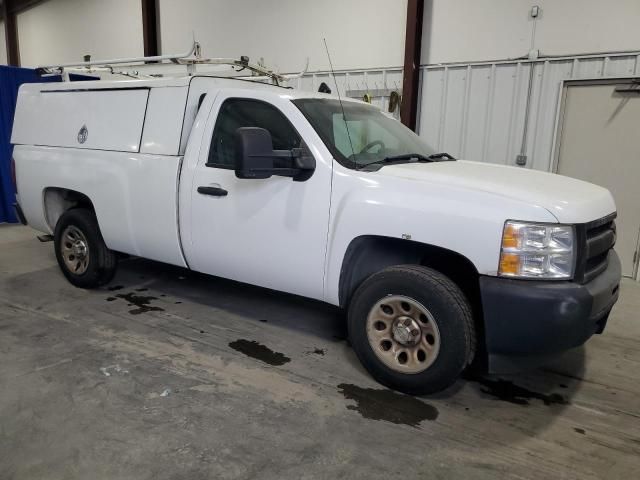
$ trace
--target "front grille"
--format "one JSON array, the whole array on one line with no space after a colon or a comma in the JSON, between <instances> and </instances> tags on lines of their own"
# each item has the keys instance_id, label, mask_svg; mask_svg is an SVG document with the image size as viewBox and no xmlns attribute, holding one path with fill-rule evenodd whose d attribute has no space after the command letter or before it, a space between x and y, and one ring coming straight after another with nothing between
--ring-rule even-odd
<instances>
[{"instance_id":1,"label":"front grille","mask_svg":"<svg viewBox=\"0 0 640 480\"><path fill-rule=\"evenodd\" d=\"M588 223L576 225L576 236L578 253L576 267L575 280L581 283L587 283L604 271L608 265L608 256L616 241L616 230L615 221L616 213Z\"/></svg>"}]
</instances>

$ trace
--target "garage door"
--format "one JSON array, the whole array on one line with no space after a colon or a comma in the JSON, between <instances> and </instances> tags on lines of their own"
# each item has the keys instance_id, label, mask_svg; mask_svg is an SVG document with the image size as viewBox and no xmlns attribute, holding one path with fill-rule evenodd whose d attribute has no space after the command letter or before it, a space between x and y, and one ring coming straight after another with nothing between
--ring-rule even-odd
<instances>
[{"instance_id":1,"label":"garage door","mask_svg":"<svg viewBox=\"0 0 640 480\"><path fill-rule=\"evenodd\" d=\"M605 84L570 84L565 88L559 143L557 173L588 181L608 188L614 196L618 211L618 236L616 249L621 258L623 269L623 275L636 277L638 258L637 254L640 231L640 93L616 91L616 87L628 89L635 88L631 83L617 83Z\"/></svg>"}]
</instances>

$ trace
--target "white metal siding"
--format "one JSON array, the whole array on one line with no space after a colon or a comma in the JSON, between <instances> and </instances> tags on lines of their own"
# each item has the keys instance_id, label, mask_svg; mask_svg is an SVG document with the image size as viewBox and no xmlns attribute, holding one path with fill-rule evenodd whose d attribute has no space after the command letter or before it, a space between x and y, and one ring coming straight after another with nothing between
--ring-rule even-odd
<instances>
[{"instance_id":1,"label":"white metal siding","mask_svg":"<svg viewBox=\"0 0 640 480\"><path fill-rule=\"evenodd\" d=\"M348 90L366 90L370 91L379 90L387 90L386 95L372 98L372 104L377 106L386 112L388 109L389 93L394 90L401 93L402 89L402 68L396 67L395 68L379 69L370 69L347 71L335 71L335 81L330 72L320 72L307 74L295 81L289 82L289 85L301 90L308 91L317 91L322 82L326 83L332 91L333 94L337 94L336 89L336 82L339 88L340 95L345 96ZM399 119L400 104L392 114Z\"/></svg>"},{"instance_id":2,"label":"white metal siding","mask_svg":"<svg viewBox=\"0 0 640 480\"><path fill-rule=\"evenodd\" d=\"M515 159L520 150L525 123L525 115L530 69L534 68L526 145L527 167L547 171L551 169L560 88L562 80L632 77L640 74L640 55L635 53L522 61L514 61L421 67L421 98L418 131L421 136L440 151L445 151L457 157L500 164L515 164Z\"/></svg>"}]
</instances>

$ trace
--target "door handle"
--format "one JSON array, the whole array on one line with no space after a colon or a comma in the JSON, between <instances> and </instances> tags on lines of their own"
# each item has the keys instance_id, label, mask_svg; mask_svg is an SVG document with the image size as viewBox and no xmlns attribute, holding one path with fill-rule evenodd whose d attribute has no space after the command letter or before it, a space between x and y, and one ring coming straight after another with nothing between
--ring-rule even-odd
<instances>
[{"instance_id":1,"label":"door handle","mask_svg":"<svg viewBox=\"0 0 640 480\"><path fill-rule=\"evenodd\" d=\"M200 186L197 188L197 192L201 194L213 196L227 196L228 192L228 191L224 189L219 187L209 186Z\"/></svg>"}]
</instances>

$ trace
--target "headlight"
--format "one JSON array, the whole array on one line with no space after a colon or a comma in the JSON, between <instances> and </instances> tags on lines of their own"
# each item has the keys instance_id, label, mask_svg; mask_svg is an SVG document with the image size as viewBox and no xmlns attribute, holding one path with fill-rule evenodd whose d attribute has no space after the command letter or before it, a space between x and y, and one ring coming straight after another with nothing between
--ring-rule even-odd
<instances>
[{"instance_id":1,"label":"headlight","mask_svg":"<svg viewBox=\"0 0 640 480\"><path fill-rule=\"evenodd\" d=\"M517 278L562 279L571 279L574 273L575 261L575 254L574 243L575 235L573 226L568 225L527 223L515 221L507 221L504 226L498 274L502 276Z\"/></svg>"}]
</instances>

